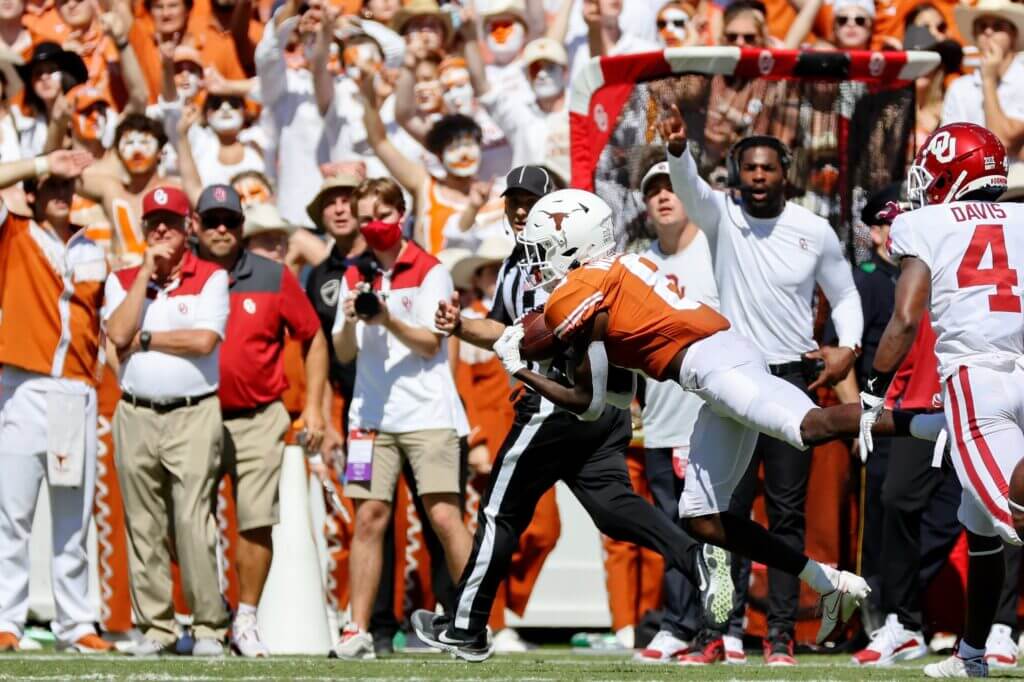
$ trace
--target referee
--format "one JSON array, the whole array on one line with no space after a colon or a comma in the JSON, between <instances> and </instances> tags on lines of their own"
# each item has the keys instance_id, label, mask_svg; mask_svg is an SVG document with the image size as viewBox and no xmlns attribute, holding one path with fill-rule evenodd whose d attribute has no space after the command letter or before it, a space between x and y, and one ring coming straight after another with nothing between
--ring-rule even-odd
<instances>
[{"instance_id":1,"label":"referee","mask_svg":"<svg viewBox=\"0 0 1024 682\"><path fill-rule=\"evenodd\" d=\"M656 550L695 583L707 585L706 598L719 590L733 590L724 552L712 555L716 562L705 561L696 543L666 516L633 492L623 456L632 434L629 412L609 405L595 422L584 422L528 390L516 402L516 420L500 449L482 505L473 548L457 590L454 614L437 615L424 609L413 613L412 622L418 636L427 643L469 661L483 661L493 652L485 630L497 588L507 573L510 561L539 498L558 480L563 480L581 502L602 533ZM525 255L519 245L501 266L495 304L487 320L460 318L456 305L441 301L434 326L472 344L489 350L507 326L546 299L547 293L539 289L526 291L518 265ZM515 168L507 175L505 216L517 234L525 225L529 210L538 199L556 189L548 173L538 165ZM564 375L551 366L547 374L564 380ZM720 567L709 576L708 565Z\"/></svg>"}]
</instances>

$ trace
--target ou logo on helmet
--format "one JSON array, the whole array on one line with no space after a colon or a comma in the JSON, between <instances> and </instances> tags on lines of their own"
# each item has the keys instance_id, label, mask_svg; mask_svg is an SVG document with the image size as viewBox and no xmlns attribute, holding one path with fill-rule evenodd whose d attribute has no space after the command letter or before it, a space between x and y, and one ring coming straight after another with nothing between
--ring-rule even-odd
<instances>
[{"instance_id":1,"label":"ou logo on helmet","mask_svg":"<svg viewBox=\"0 0 1024 682\"><path fill-rule=\"evenodd\" d=\"M948 131L940 131L931 138L926 152L930 154L940 163L949 163L956 157L956 138L951 135Z\"/></svg>"}]
</instances>

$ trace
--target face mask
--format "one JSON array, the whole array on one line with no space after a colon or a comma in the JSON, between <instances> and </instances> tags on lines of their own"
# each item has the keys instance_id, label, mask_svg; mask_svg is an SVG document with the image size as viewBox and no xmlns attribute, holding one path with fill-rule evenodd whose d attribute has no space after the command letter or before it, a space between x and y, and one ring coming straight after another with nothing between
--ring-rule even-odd
<instances>
[{"instance_id":1,"label":"face mask","mask_svg":"<svg viewBox=\"0 0 1024 682\"><path fill-rule=\"evenodd\" d=\"M129 131L123 135L118 146L118 153L125 167L132 173L143 173L151 170L156 163L159 150L157 139L151 134L140 131Z\"/></svg>"},{"instance_id":2,"label":"face mask","mask_svg":"<svg viewBox=\"0 0 1024 682\"><path fill-rule=\"evenodd\" d=\"M487 46L497 62L504 64L511 62L516 57L523 46L525 39L525 30L522 24L514 20L510 25L505 23L492 23L486 40Z\"/></svg>"},{"instance_id":3,"label":"face mask","mask_svg":"<svg viewBox=\"0 0 1024 682\"><path fill-rule=\"evenodd\" d=\"M471 85L465 84L449 89L444 92L443 99L448 113L457 113L468 115L472 112L474 92Z\"/></svg>"},{"instance_id":4,"label":"face mask","mask_svg":"<svg viewBox=\"0 0 1024 682\"><path fill-rule=\"evenodd\" d=\"M470 177L476 174L480 165L480 146L474 142L469 144L463 143L450 145L443 151L442 158L443 165L448 172L457 177Z\"/></svg>"},{"instance_id":5,"label":"face mask","mask_svg":"<svg viewBox=\"0 0 1024 682\"><path fill-rule=\"evenodd\" d=\"M88 141L100 140L106 127L106 110L98 108L94 108L88 113L76 113L73 118L74 131L79 140Z\"/></svg>"},{"instance_id":6,"label":"face mask","mask_svg":"<svg viewBox=\"0 0 1024 682\"><path fill-rule=\"evenodd\" d=\"M360 227L360 231L370 248L379 251L387 251L396 245L401 238L401 225L397 222L387 222L379 220L374 220Z\"/></svg>"},{"instance_id":7,"label":"face mask","mask_svg":"<svg viewBox=\"0 0 1024 682\"><path fill-rule=\"evenodd\" d=\"M442 86L439 80L426 81L419 82L414 85L414 94L417 112L422 115L438 112L441 108L443 100L443 91Z\"/></svg>"},{"instance_id":8,"label":"face mask","mask_svg":"<svg viewBox=\"0 0 1024 682\"><path fill-rule=\"evenodd\" d=\"M208 115L208 122L210 126L214 131L224 133L235 132L240 131L244 123L244 119L241 111L232 107L225 103L219 108Z\"/></svg>"},{"instance_id":9,"label":"face mask","mask_svg":"<svg viewBox=\"0 0 1024 682\"><path fill-rule=\"evenodd\" d=\"M686 31L685 26L689 19L687 13L680 9L676 8L669 8L664 11L658 19L659 22L664 22L664 27L659 30L659 40L664 46L671 47L681 46L686 37Z\"/></svg>"},{"instance_id":10,"label":"face mask","mask_svg":"<svg viewBox=\"0 0 1024 682\"><path fill-rule=\"evenodd\" d=\"M561 66L547 65L539 69L532 81L532 88L535 94L538 99L546 99L554 97L564 92L565 87L564 80L564 70Z\"/></svg>"},{"instance_id":11,"label":"face mask","mask_svg":"<svg viewBox=\"0 0 1024 682\"><path fill-rule=\"evenodd\" d=\"M187 71L176 77L177 91L181 99L190 100L195 97L199 90L200 86L200 76L193 71Z\"/></svg>"}]
</instances>

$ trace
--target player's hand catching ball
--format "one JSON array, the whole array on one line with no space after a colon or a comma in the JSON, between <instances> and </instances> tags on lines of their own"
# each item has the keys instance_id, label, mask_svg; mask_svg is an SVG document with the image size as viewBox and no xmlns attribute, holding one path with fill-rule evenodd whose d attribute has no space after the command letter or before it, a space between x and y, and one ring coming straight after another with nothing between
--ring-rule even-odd
<instances>
[{"instance_id":1,"label":"player's hand catching ball","mask_svg":"<svg viewBox=\"0 0 1024 682\"><path fill-rule=\"evenodd\" d=\"M521 359L520 346L524 334L523 327L517 323L507 327L499 339L494 343L493 350L499 358L509 375L514 375L519 371L526 368L526 363Z\"/></svg>"}]
</instances>

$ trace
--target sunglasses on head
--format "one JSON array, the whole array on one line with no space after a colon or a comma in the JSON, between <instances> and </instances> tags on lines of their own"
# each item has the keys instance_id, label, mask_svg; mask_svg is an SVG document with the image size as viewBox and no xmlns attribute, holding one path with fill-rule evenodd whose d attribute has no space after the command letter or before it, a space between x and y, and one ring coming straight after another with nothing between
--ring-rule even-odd
<instances>
[{"instance_id":1,"label":"sunglasses on head","mask_svg":"<svg viewBox=\"0 0 1024 682\"><path fill-rule=\"evenodd\" d=\"M658 19L655 24L659 30L665 29L668 26L681 29L686 27L687 23L685 19L671 19L667 20L663 19Z\"/></svg>"},{"instance_id":2,"label":"sunglasses on head","mask_svg":"<svg viewBox=\"0 0 1024 682\"><path fill-rule=\"evenodd\" d=\"M244 105L243 99L236 96L225 96L211 95L207 97L206 106L209 109L219 109L226 101L232 108L241 109Z\"/></svg>"},{"instance_id":3,"label":"sunglasses on head","mask_svg":"<svg viewBox=\"0 0 1024 682\"><path fill-rule=\"evenodd\" d=\"M218 229L221 225L230 230L236 229L242 226L243 221L243 217L232 213L208 213L200 216L200 221L203 229L209 230Z\"/></svg>"},{"instance_id":4,"label":"sunglasses on head","mask_svg":"<svg viewBox=\"0 0 1024 682\"><path fill-rule=\"evenodd\" d=\"M844 26L850 23L856 24L859 27L865 27L868 25L869 21L868 17L861 15L854 16L842 15L837 15L835 19L837 26Z\"/></svg>"},{"instance_id":5,"label":"sunglasses on head","mask_svg":"<svg viewBox=\"0 0 1024 682\"><path fill-rule=\"evenodd\" d=\"M726 32L724 35L727 43L737 43L742 39L745 43L750 44L755 43L759 36L755 33Z\"/></svg>"}]
</instances>

